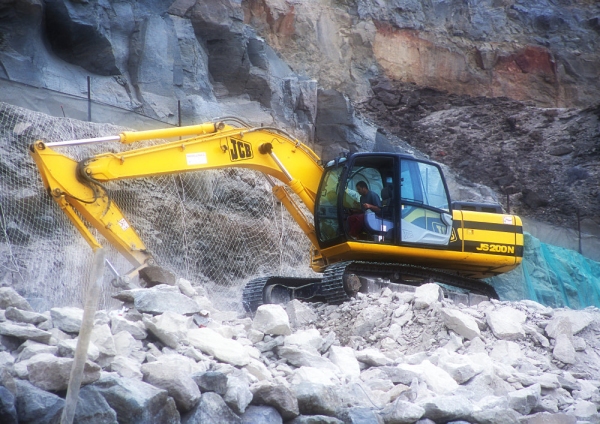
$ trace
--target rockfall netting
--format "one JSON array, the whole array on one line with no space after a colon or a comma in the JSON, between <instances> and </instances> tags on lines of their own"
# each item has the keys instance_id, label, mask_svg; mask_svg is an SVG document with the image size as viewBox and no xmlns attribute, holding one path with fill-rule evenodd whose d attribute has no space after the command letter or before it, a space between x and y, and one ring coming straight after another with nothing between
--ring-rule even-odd
<instances>
[{"instance_id":1,"label":"rockfall netting","mask_svg":"<svg viewBox=\"0 0 600 424\"><path fill-rule=\"evenodd\" d=\"M538 239L525 232L523 262L521 266L508 273L489 279L502 300L515 300L529 299L554 308L563 307L568 307L572 309L581 309L591 306L600 307L600 263L587 258L572 250L543 243Z\"/></svg>"},{"instance_id":2,"label":"rockfall netting","mask_svg":"<svg viewBox=\"0 0 600 424\"><path fill-rule=\"evenodd\" d=\"M231 169L114 182L106 185L112 199L118 204L160 265L197 284L206 286L217 297L239 302L244 282L253 277L268 274L309 275L309 242L281 205L272 196L269 183L261 173L239 169ZM53 200L45 193L37 168L27 152L30 145L39 139L49 142L114 135L118 135L125 128L49 116L0 102L0 286L11 286L27 297L37 310L46 310L51 306L82 305L84 288L91 265L92 250ZM60 152L78 160L105 151L122 151L147 145L142 143L127 146L112 142L93 145L55 148ZM130 264L93 231L98 240L108 249L107 257L122 275L131 269ZM110 306L112 293L118 289L106 286L101 307ZM111 278L107 269L107 282Z\"/></svg>"}]
</instances>

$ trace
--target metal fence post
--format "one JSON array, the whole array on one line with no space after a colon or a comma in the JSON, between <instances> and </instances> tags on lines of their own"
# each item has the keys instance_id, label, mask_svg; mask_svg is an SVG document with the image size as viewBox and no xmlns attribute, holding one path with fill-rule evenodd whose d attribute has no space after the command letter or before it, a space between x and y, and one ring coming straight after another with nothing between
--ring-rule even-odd
<instances>
[{"instance_id":1,"label":"metal fence post","mask_svg":"<svg viewBox=\"0 0 600 424\"><path fill-rule=\"evenodd\" d=\"M87 76L87 88L88 108L88 122L91 122L92 120L91 109L91 77L89 76Z\"/></svg>"}]
</instances>

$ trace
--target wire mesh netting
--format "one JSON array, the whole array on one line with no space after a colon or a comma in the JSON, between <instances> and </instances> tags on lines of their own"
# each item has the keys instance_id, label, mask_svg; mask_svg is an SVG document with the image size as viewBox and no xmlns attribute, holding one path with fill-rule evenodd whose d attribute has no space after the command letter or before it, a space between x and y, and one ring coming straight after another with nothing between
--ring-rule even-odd
<instances>
[{"instance_id":1,"label":"wire mesh netting","mask_svg":"<svg viewBox=\"0 0 600 424\"><path fill-rule=\"evenodd\" d=\"M262 174L244 169L227 169L114 182L106 185L110 197L116 202L160 265L197 285L203 285L216 297L239 302L244 281L256 276L276 274L299 276L311 275L309 268L309 242L296 224L272 195L269 183ZM0 102L0 285L12 287L29 299L35 309L46 310L51 306L81 305L92 259L92 250L57 205L45 192L36 166L27 153L30 145L40 139L48 142L116 135L125 129L107 124L89 123L66 118L56 118ZM115 142L91 145L57 148L60 152L77 160L102 152L117 152L160 142L154 141L125 146ZM126 273L132 267L96 233L91 231L108 250L107 257L120 273ZM115 306L110 297L117 289L107 284L102 297L102 307Z\"/></svg>"}]
</instances>

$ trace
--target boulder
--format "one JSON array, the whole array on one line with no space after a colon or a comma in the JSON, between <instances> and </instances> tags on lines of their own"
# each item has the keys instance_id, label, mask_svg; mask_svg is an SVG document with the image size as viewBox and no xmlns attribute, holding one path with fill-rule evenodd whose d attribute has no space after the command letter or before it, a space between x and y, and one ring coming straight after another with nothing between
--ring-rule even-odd
<instances>
[{"instance_id":1,"label":"boulder","mask_svg":"<svg viewBox=\"0 0 600 424\"><path fill-rule=\"evenodd\" d=\"M173 312L168 311L163 314L150 318L144 316L144 323L150 332L156 336L163 343L173 349L176 349L179 344L183 341L187 341L187 332L193 328L197 328L192 317L189 317Z\"/></svg>"},{"instance_id":2,"label":"boulder","mask_svg":"<svg viewBox=\"0 0 600 424\"><path fill-rule=\"evenodd\" d=\"M279 346L276 350L278 355L292 365L298 367L304 366L332 370L335 372L339 372L339 368L328 359L323 357L317 353L307 350L301 349L295 346Z\"/></svg>"},{"instance_id":3,"label":"boulder","mask_svg":"<svg viewBox=\"0 0 600 424\"><path fill-rule=\"evenodd\" d=\"M143 381L161 389L165 389L174 400L178 409L182 412L190 411L199 401L201 394L197 384L193 380L189 371L184 368L180 367L178 363L171 363L167 360L155 361L157 362L146 363L141 366L141 371L143 375Z\"/></svg>"},{"instance_id":4,"label":"boulder","mask_svg":"<svg viewBox=\"0 0 600 424\"><path fill-rule=\"evenodd\" d=\"M292 346L301 347L305 349L312 350L316 352L320 349L324 341L318 329L309 329L307 330L300 330L292 334L285 337L284 342L284 346Z\"/></svg>"},{"instance_id":5,"label":"boulder","mask_svg":"<svg viewBox=\"0 0 600 424\"><path fill-rule=\"evenodd\" d=\"M506 306L496 310L494 310L487 313L487 322L496 337L500 339L509 340L515 340L525 337L525 331L523 325L526 320L526 315L522 312L508 306Z\"/></svg>"},{"instance_id":6,"label":"boulder","mask_svg":"<svg viewBox=\"0 0 600 424\"><path fill-rule=\"evenodd\" d=\"M370 366L382 366L392 364L393 360L388 357L384 354L377 348L367 348L359 351L355 351L355 355L358 361Z\"/></svg>"},{"instance_id":7,"label":"boulder","mask_svg":"<svg viewBox=\"0 0 600 424\"><path fill-rule=\"evenodd\" d=\"M444 323L448 329L452 330L461 336L469 340L470 340L481 335L479 327L473 317L457 310L448 308L442 308L440 311L440 315Z\"/></svg>"},{"instance_id":8,"label":"boulder","mask_svg":"<svg viewBox=\"0 0 600 424\"><path fill-rule=\"evenodd\" d=\"M368 306L360 312L353 323L352 328L353 334L356 336L364 336L370 333L386 316L385 312L381 308L377 306Z\"/></svg>"},{"instance_id":9,"label":"boulder","mask_svg":"<svg viewBox=\"0 0 600 424\"><path fill-rule=\"evenodd\" d=\"M301 327L313 322L317 319L317 315L307 306L302 302L296 299L294 299L285 305L285 309L290 321L291 326L295 328Z\"/></svg>"},{"instance_id":10,"label":"boulder","mask_svg":"<svg viewBox=\"0 0 600 424\"><path fill-rule=\"evenodd\" d=\"M157 422L168 424L178 424L180 420L180 415L172 398L168 396L167 391L155 387L142 381L119 377L112 374L105 374L91 386L101 394L110 406L117 414L120 422Z\"/></svg>"},{"instance_id":11,"label":"boulder","mask_svg":"<svg viewBox=\"0 0 600 424\"><path fill-rule=\"evenodd\" d=\"M216 371L207 371L193 374L192 377L195 382L201 390L203 392L214 392L220 395L224 395L227 390L227 377L224 373Z\"/></svg>"},{"instance_id":12,"label":"boulder","mask_svg":"<svg viewBox=\"0 0 600 424\"><path fill-rule=\"evenodd\" d=\"M266 383L260 383L251 387L253 395L252 403L255 405L267 405L275 408L284 420L289 420L294 418L300 414L297 398L292 391L282 384Z\"/></svg>"},{"instance_id":13,"label":"boulder","mask_svg":"<svg viewBox=\"0 0 600 424\"><path fill-rule=\"evenodd\" d=\"M240 417L243 424L283 424L283 420L281 416L274 407L263 405L250 405L246 410Z\"/></svg>"},{"instance_id":14,"label":"boulder","mask_svg":"<svg viewBox=\"0 0 600 424\"><path fill-rule=\"evenodd\" d=\"M188 331L188 338L191 345L205 353L213 356L220 361L237 366L246 366L250 361L250 356L239 342L225 338L213 330L206 328L198 328Z\"/></svg>"},{"instance_id":15,"label":"boulder","mask_svg":"<svg viewBox=\"0 0 600 424\"><path fill-rule=\"evenodd\" d=\"M540 384L535 384L531 386L523 389L508 393L509 405L515 411L523 415L528 415L536 406L540 400L541 396L541 388Z\"/></svg>"},{"instance_id":16,"label":"boulder","mask_svg":"<svg viewBox=\"0 0 600 424\"><path fill-rule=\"evenodd\" d=\"M9 287L0 287L0 309L5 310L11 307L19 309L23 311L33 311L30 305L25 298L19 295L13 288Z\"/></svg>"},{"instance_id":17,"label":"boulder","mask_svg":"<svg viewBox=\"0 0 600 424\"><path fill-rule=\"evenodd\" d=\"M330 348L328 357L330 361L338 367L342 375L350 380L360 376L360 368L359 363L355 356L353 349L348 347L332 346Z\"/></svg>"},{"instance_id":18,"label":"boulder","mask_svg":"<svg viewBox=\"0 0 600 424\"><path fill-rule=\"evenodd\" d=\"M202 394L200 401L196 407L182 418L181 424L210 423L221 423L242 424L242 419L230 409L222 398L217 393L211 392Z\"/></svg>"},{"instance_id":19,"label":"boulder","mask_svg":"<svg viewBox=\"0 0 600 424\"><path fill-rule=\"evenodd\" d=\"M290 335L291 333L289 318L285 310L281 305L269 304L258 306L253 322L253 328L266 334L279 335Z\"/></svg>"},{"instance_id":20,"label":"boulder","mask_svg":"<svg viewBox=\"0 0 600 424\"><path fill-rule=\"evenodd\" d=\"M237 414L242 414L250 403L252 401L253 395L249 387L249 382L246 374L245 374L236 370L227 375L227 386L225 394L222 396L227 405Z\"/></svg>"},{"instance_id":21,"label":"boulder","mask_svg":"<svg viewBox=\"0 0 600 424\"><path fill-rule=\"evenodd\" d=\"M8 321L0 322L0 335L23 340L30 340L46 344L50 343L51 333L40 329L31 324L15 323Z\"/></svg>"},{"instance_id":22,"label":"boulder","mask_svg":"<svg viewBox=\"0 0 600 424\"><path fill-rule=\"evenodd\" d=\"M36 387L29 382L21 380L15 380L16 387L15 404L19 423L58 423L60 419L65 402L61 397Z\"/></svg>"},{"instance_id":23,"label":"boulder","mask_svg":"<svg viewBox=\"0 0 600 424\"><path fill-rule=\"evenodd\" d=\"M82 324L83 314L83 310L75 307L62 307L58 308L52 308L50 311L51 316L54 327L58 328L67 333L78 333Z\"/></svg>"},{"instance_id":24,"label":"boulder","mask_svg":"<svg viewBox=\"0 0 600 424\"><path fill-rule=\"evenodd\" d=\"M423 417L430 419L436 422L444 422L462 420L468 420L474 409L473 405L466 397L459 395L455 395L453 396L438 396L424 400L417 403L425 410Z\"/></svg>"},{"instance_id":25,"label":"boulder","mask_svg":"<svg viewBox=\"0 0 600 424\"><path fill-rule=\"evenodd\" d=\"M110 364L110 371L115 372L121 377L139 380L143 380L143 375L141 371L141 365L137 360L123 356L118 355L113 358Z\"/></svg>"},{"instance_id":26,"label":"boulder","mask_svg":"<svg viewBox=\"0 0 600 424\"><path fill-rule=\"evenodd\" d=\"M112 315L111 318L110 325L112 334L114 335L122 331L125 331L131 334L134 338L138 340L142 340L146 338L147 334L146 327L142 321L131 321L122 316L118 315Z\"/></svg>"},{"instance_id":27,"label":"boulder","mask_svg":"<svg viewBox=\"0 0 600 424\"><path fill-rule=\"evenodd\" d=\"M5 318L12 321L36 325L48 320L47 316L35 312L24 310L19 309L9 305L5 312Z\"/></svg>"},{"instance_id":28,"label":"boulder","mask_svg":"<svg viewBox=\"0 0 600 424\"><path fill-rule=\"evenodd\" d=\"M436 284L432 283L428 283L417 287L414 293L414 307L417 309L425 309L429 308L434 304L442 300L443 298L443 293L440 286Z\"/></svg>"},{"instance_id":29,"label":"boulder","mask_svg":"<svg viewBox=\"0 0 600 424\"><path fill-rule=\"evenodd\" d=\"M407 424L414 423L420 420L425 413L425 409L419 405L400 400L386 406L380 413L383 419L386 424Z\"/></svg>"},{"instance_id":30,"label":"boulder","mask_svg":"<svg viewBox=\"0 0 600 424\"><path fill-rule=\"evenodd\" d=\"M139 289L125 290L113 296L115 298L124 302L132 302L134 306L139 312L157 315L162 314L168 311L184 315L189 315L200 312L201 308L195 301L184 295L180 291L178 287L165 285L159 285L148 289Z\"/></svg>"},{"instance_id":31,"label":"boulder","mask_svg":"<svg viewBox=\"0 0 600 424\"><path fill-rule=\"evenodd\" d=\"M93 386L89 385L81 388L79 392L79 396L74 418L74 423L89 424L113 424L117 422L117 415L97 389Z\"/></svg>"},{"instance_id":32,"label":"boulder","mask_svg":"<svg viewBox=\"0 0 600 424\"><path fill-rule=\"evenodd\" d=\"M339 398L333 386L311 383L304 382L291 387L297 399L300 413L304 415L322 415L333 416L339 404Z\"/></svg>"},{"instance_id":33,"label":"boulder","mask_svg":"<svg viewBox=\"0 0 600 424\"><path fill-rule=\"evenodd\" d=\"M16 398L14 394L4 386L0 386L0 417L5 424L18 424L17 411L15 405Z\"/></svg>"},{"instance_id":34,"label":"boulder","mask_svg":"<svg viewBox=\"0 0 600 424\"><path fill-rule=\"evenodd\" d=\"M74 360L71 358L60 358L46 353L42 353L33 357L28 361L27 368L29 381L37 387L43 390L54 391L65 390L68 386L71 370ZM82 383L83 385L92 383L100 378L101 367L96 364L89 361L84 364Z\"/></svg>"}]
</instances>

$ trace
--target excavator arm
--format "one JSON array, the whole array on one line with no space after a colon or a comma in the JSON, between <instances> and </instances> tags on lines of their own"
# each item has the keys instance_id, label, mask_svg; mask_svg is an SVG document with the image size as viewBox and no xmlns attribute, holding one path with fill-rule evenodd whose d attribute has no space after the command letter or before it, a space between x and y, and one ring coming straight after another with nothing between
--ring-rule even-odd
<instances>
[{"instance_id":1,"label":"excavator arm","mask_svg":"<svg viewBox=\"0 0 600 424\"><path fill-rule=\"evenodd\" d=\"M38 141L30 147L30 154L39 168L45 187L94 250L101 246L89 229L84 220L105 237L137 270L153 264L153 258L118 206L113 202L103 184L110 181L234 167L251 169L262 172L286 184L301 200L309 211L313 212L316 194L323 171L317 156L312 150L281 130L269 127L239 128L219 122L177 128L134 132L124 132L117 136L49 143ZM112 141L128 144L145 140L178 138L182 139L119 153L107 153L94 156L78 162L56 151L55 147ZM313 223L308 221L288 191L281 186L273 184L273 191L313 244L318 256L318 244Z\"/></svg>"}]
</instances>

